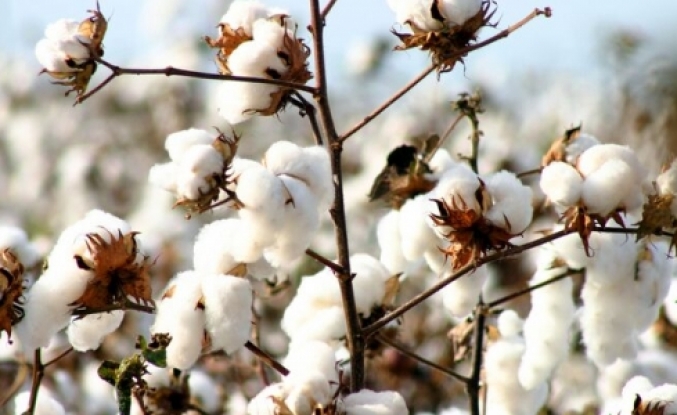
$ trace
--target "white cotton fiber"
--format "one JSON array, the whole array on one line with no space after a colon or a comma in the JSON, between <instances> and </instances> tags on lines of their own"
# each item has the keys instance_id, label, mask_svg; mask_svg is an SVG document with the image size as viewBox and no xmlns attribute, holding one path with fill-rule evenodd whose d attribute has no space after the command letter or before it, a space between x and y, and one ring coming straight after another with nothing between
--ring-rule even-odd
<instances>
[{"instance_id":1,"label":"white cotton fiber","mask_svg":"<svg viewBox=\"0 0 677 415\"><path fill-rule=\"evenodd\" d=\"M484 217L494 225L502 228L514 235L522 233L531 222L533 214L532 201L532 192L530 188L523 185L519 179L512 173L507 171L501 171L490 176L485 182L486 188L491 196L494 204L484 213Z\"/></svg>"},{"instance_id":2,"label":"white cotton fiber","mask_svg":"<svg viewBox=\"0 0 677 415\"><path fill-rule=\"evenodd\" d=\"M595 213L605 216L621 205L621 202L625 197L628 191L633 191L635 190L633 173L629 165L622 160L612 159L607 162L586 177L582 189L582 198L590 213Z\"/></svg>"},{"instance_id":3,"label":"white cotton fiber","mask_svg":"<svg viewBox=\"0 0 677 415\"><path fill-rule=\"evenodd\" d=\"M338 382L337 366L334 349L324 342L313 340L308 341L296 341L290 344L289 352L283 363L293 374L304 372L312 371L321 373L324 377L331 382Z\"/></svg>"},{"instance_id":4,"label":"white cotton fiber","mask_svg":"<svg viewBox=\"0 0 677 415\"><path fill-rule=\"evenodd\" d=\"M191 147L197 145L211 145L214 141L213 135L203 129L190 128L190 129L178 131L168 135L165 141L165 148L168 153L171 160L176 161L180 160Z\"/></svg>"},{"instance_id":5,"label":"white cotton fiber","mask_svg":"<svg viewBox=\"0 0 677 415\"><path fill-rule=\"evenodd\" d=\"M440 8L440 13L444 16L445 22L448 26L457 25L462 25L469 19L476 15L481 10L482 4L482 0L443 0L439 2Z\"/></svg>"},{"instance_id":6,"label":"white cotton fiber","mask_svg":"<svg viewBox=\"0 0 677 415\"><path fill-rule=\"evenodd\" d=\"M232 218L230 219L218 220L205 225L200 231L196 239L194 247L193 265L195 270L204 274L226 274L239 264L234 257L233 245L236 245L239 238L246 232L240 220Z\"/></svg>"},{"instance_id":7,"label":"white cotton fiber","mask_svg":"<svg viewBox=\"0 0 677 415\"><path fill-rule=\"evenodd\" d=\"M549 200L558 205L564 207L568 207L576 204L581 197L583 183L583 179L573 166L567 163L555 161L544 167L540 179L540 187Z\"/></svg>"},{"instance_id":8,"label":"white cotton fiber","mask_svg":"<svg viewBox=\"0 0 677 415\"><path fill-rule=\"evenodd\" d=\"M464 317L471 313L477 303L485 281L487 277L487 272L485 267L481 267L470 273L465 275L449 284L442 289L442 293L443 303L446 309L455 317Z\"/></svg>"},{"instance_id":9,"label":"white cotton fiber","mask_svg":"<svg viewBox=\"0 0 677 415\"><path fill-rule=\"evenodd\" d=\"M235 0L230 5L227 12L221 17L220 24L227 25L233 30L242 29L246 34L251 35L253 23L257 20L268 17L270 11L260 2L256 0Z\"/></svg>"},{"instance_id":10,"label":"white cotton fiber","mask_svg":"<svg viewBox=\"0 0 677 415\"><path fill-rule=\"evenodd\" d=\"M202 341L204 336L205 318L204 310L199 305L202 298L201 275L193 271L187 271L179 274L169 282L168 286L163 295L165 297L158 304L155 322L150 329L151 333L169 333L173 338L167 348L167 363L169 367L187 370L197 361L202 349Z\"/></svg>"},{"instance_id":11,"label":"white cotton fiber","mask_svg":"<svg viewBox=\"0 0 677 415\"><path fill-rule=\"evenodd\" d=\"M403 398L397 391L389 391L377 392L366 389L363 389L358 392L350 394L343 398L342 405L347 415L408 415L409 411Z\"/></svg>"},{"instance_id":12,"label":"white cotton fiber","mask_svg":"<svg viewBox=\"0 0 677 415\"><path fill-rule=\"evenodd\" d=\"M380 249L380 260L393 276L398 273L404 272L407 265L407 261L404 257L402 251L402 243L400 233L399 219L400 211L396 210L390 210L386 215L382 217L377 226L377 239Z\"/></svg>"},{"instance_id":13,"label":"white cotton fiber","mask_svg":"<svg viewBox=\"0 0 677 415\"><path fill-rule=\"evenodd\" d=\"M171 192L177 192L178 166L176 163L170 162L171 163L157 164L151 167L149 171L149 175L148 179L151 184Z\"/></svg>"},{"instance_id":14,"label":"white cotton fiber","mask_svg":"<svg viewBox=\"0 0 677 415\"><path fill-rule=\"evenodd\" d=\"M212 274L204 276L201 280L203 297L205 308L205 327L212 340L212 350L223 349L228 355L242 347L250 337L251 331L252 312L253 290L248 280L226 275Z\"/></svg>"},{"instance_id":15,"label":"white cotton fiber","mask_svg":"<svg viewBox=\"0 0 677 415\"><path fill-rule=\"evenodd\" d=\"M122 322L124 315L124 311L118 310L110 312L87 315L81 318L73 318L67 330L68 338L74 349L81 352L97 349L103 341L104 337L117 329Z\"/></svg>"},{"instance_id":16,"label":"white cotton fiber","mask_svg":"<svg viewBox=\"0 0 677 415\"><path fill-rule=\"evenodd\" d=\"M412 199L408 200L400 209L399 218L399 226L402 249L402 253L405 259L409 261L413 261L420 260L425 251L436 250L441 243L435 232L429 224L428 214L429 196L425 195L420 195Z\"/></svg>"}]
</instances>

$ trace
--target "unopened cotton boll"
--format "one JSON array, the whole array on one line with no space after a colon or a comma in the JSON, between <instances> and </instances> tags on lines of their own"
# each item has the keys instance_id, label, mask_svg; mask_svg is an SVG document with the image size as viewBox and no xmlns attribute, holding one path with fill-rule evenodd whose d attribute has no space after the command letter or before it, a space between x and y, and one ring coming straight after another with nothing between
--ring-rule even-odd
<instances>
[{"instance_id":1,"label":"unopened cotton boll","mask_svg":"<svg viewBox=\"0 0 677 415\"><path fill-rule=\"evenodd\" d=\"M445 19L445 22L455 25L463 25L468 20L477 14L481 10L482 4L482 0L443 0L438 3L440 7L440 12Z\"/></svg>"},{"instance_id":2,"label":"unopened cotton boll","mask_svg":"<svg viewBox=\"0 0 677 415\"><path fill-rule=\"evenodd\" d=\"M403 398L398 392L390 391L377 392L366 389L363 389L357 392L347 395L342 401L342 406L345 411L346 415L406 415L410 413Z\"/></svg>"},{"instance_id":3,"label":"unopened cotton boll","mask_svg":"<svg viewBox=\"0 0 677 415\"><path fill-rule=\"evenodd\" d=\"M62 405L55 399L50 391L44 387L39 387L37 394L33 415L65 415L66 413ZM14 415L23 415L29 407L31 394L30 391L25 391L16 395L13 401L14 405Z\"/></svg>"},{"instance_id":4,"label":"unopened cotton boll","mask_svg":"<svg viewBox=\"0 0 677 415\"><path fill-rule=\"evenodd\" d=\"M485 218L490 221L493 225L503 228L512 234L518 234L523 232L531 222L533 214L532 202L532 192L530 188L523 185L513 172L501 171L489 177L486 182L486 188L492 197L493 205L484 214Z\"/></svg>"},{"instance_id":5,"label":"unopened cotton boll","mask_svg":"<svg viewBox=\"0 0 677 415\"><path fill-rule=\"evenodd\" d=\"M581 197L583 183L583 179L573 166L567 163L556 161L544 167L541 173L540 180L540 187L547 197L551 201L557 205L566 207L574 205Z\"/></svg>"},{"instance_id":6,"label":"unopened cotton boll","mask_svg":"<svg viewBox=\"0 0 677 415\"><path fill-rule=\"evenodd\" d=\"M124 315L124 311L120 310L110 312L93 314L79 318L75 317L71 322L67 331L69 341L75 350L82 352L90 350L96 350L101 344L105 336L116 330L122 322Z\"/></svg>"},{"instance_id":7,"label":"unopened cotton boll","mask_svg":"<svg viewBox=\"0 0 677 415\"><path fill-rule=\"evenodd\" d=\"M169 283L157 307L156 319L150 330L152 334L159 333L167 333L173 337L166 350L168 367L184 370L189 369L197 361L202 349L202 343L205 327L205 312L199 305L202 297L201 274L193 271L187 271L179 274Z\"/></svg>"},{"instance_id":8,"label":"unopened cotton boll","mask_svg":"<svg viewBox=\"0 0 677 415\"><path fill-rule=\"evenodd\" d=\"M213 274L204 276L201 280L204 305L205 327L211 339L211 346L213 350L223 349L228 355L242 347L250 337L251 331L253 293L251 285L247 279L225 275Z\"/></svg>"}]
</instances>

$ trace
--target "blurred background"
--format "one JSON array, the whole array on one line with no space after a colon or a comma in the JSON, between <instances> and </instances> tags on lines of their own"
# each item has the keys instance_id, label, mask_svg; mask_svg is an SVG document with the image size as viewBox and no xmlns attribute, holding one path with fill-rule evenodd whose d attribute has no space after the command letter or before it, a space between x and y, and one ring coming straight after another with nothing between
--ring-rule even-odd
<instances>
[{"instance_id":1,"label":"blurred background","mask_svg":"<svg viewBox=\"0 0 677 415\"><path fill-rule=\"evenodd\" d=\"M431 77L347 142L344 158L351 249L378 255L374 226L388 208L368 202L367 195L391 148L426 134L441 133L455 117L450 104L462 92L482 91L486 111L481 117L480 173L488 173L505 167L517 172L538 168L543 152L566 129L580 124L603 141L631 144L654 174L675 155L677 148L677 52L675 48L677 4L674 0L595 2L584 0L498 1L498 30L518 21L534 8L552 7L552 19L537 18L511 36L470 55L450 73ZM63 228L81 218L89 210L97 207L128 219L157 259L153 277L158 291L174 272L192 267L192 241L201 224L222 216L220 212L209 212L188 221L173 206L171 195L146 184L149 167L169 159L163 147L166 134L186 128L230 128L217 114L214 81L158 76L121 76L81 105L73 106L74 97L64 97L65 88L51 85L34 58L34 47L48 24L61 18L83 19L95 5L94 0L1 0L0 11L0 224L22 226L45 253ZM339 132L347 130L427 65L428 55L417 51L391 52L397 40L389 31L398 26L385 0L339 0L327 20L326 45L331 101ZM101 11L111 19L104 43L106 60L119 66L148 67L172 66L215 72L214 53L201 41L204 35L216 36L216 25L230 3L225 0L101 0ZM256 118L235 128L243 135L239 155L259 159L270 143L282 139L310 145L312 141L308 122L292 107L278 117ZM443 361L447 318L418 309L426 324L418 324L414 313L407 323L415 333L404 339L432 358ZM461 391L430 375L429 389L419 389L422 380L414 377L396 386L417 409L435 411L449 403L448 393ZM273 354L283 354L287 342L275 324L290 292L260 309L268 328L262 342ZM278 0L265 3L285 9L299 22L299 36L307 39L308 7L304 0ZM504 276L523 286L533 265L516 261L495 268L498 290ZM469 127L462 122L445 145L453 155L469 154ZM312 247L331 258L335 255L332 228L328 221ZM121 348L110 342L98 355L124 357L134 344ZM286 270L294 278L318 269L312 262L302 261L294 270ZM132 339L143 324L127 325L127 340ZM109 74L100 67L89 88ZM422 289L413 282L402 298ZM256 377L252 371L222 376ZM496 33L495 29L484 28L480 39ZM79 409L85 413L109 413L110 407L96 411ZM208 372L226 369L205 363ZM248 396L261 386L256 384L243 393ZM379 365L401 364L384 359ZM529 304L515 304L523 313Z\"/></svg>"}]
</instances>

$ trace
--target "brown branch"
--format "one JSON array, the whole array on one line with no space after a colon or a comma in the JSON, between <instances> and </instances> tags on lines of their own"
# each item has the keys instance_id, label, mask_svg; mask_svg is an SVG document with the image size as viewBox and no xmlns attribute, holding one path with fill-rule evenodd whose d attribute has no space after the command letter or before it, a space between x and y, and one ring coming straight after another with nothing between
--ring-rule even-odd
<instances>
[{"instance_id":1,"label":"brown branch","mask_svg":"<svg viewBox=\"0 0 677 415\"><path fill-rule=\"evenodd\" d=\"M436 284L417 295L392 311L385 316L363 329L364 336L368 336L372 335L391 321L399 317L414 307L433 295L442 288L466 274L487 263L517 255L527 250L555 240L576 231L571 229L569 230L562 230L524 244L515 246L502 251L487 255L479 259L474 263L468 264L458 269L452 274L438 281Z\"/></svg>"},{"instance_id":2,"label":"brown branch","mask_svg":"<svg viewBox=\"0 0 677 415\"><path fill-rule=\"evenodd\" d=\"M431 65L392 96L349 130L340 136L339 141L344 141L365 126L408 92L415 86L436 69L436 65ZM459 59L471 52L491 44L499 40L507 37L512 33L520 28L539 15L551 16L551 8L545 8L544 10L536 9L526 17L495 35L490 38L466 47L459 50L454 56Z\"/></svg>"},{"instance_id":3,"label":"brown branch","mask_svg":"<svg viewBox=\"0 0 677 415\"><path fill-rule=\"evenodd\" d=\"M336 4L337 0L329 0L328 2L323 9L321 13L322 23L325 24L325 20L327 16L334 6Z\"/></svg>"},{"instance_id":4,"label":"brown branch","mask_svg":"<svg viewBox=\"0 0 677 415\"><path fill-rule=\"evenodd\" d=\"M437 66L432 64L418 75L393 95L375 109L368 115L346 132L339 137L339 141L343 142L353 135L369 123L403 96L435 70Z\"/></svg>"},{"instance_id":5,"label":"brown branch","mask_svg":"<svg viewBox=\"0 0 677 415\"><path fill-rule=\"evenodd\" d=\"M63 352L51 360L46 363L43 364L43 367L46 368L57 362L69 354L74 350L73 347L69 347Z\"/></svg>"},{"instance_id":6,"label":"brown branch","mask_svg":"<svg viewBox=\"0 0 677 415\"><path fill-rule=\"evenodd\" d=\"M254 303L254 301L252 301L251 309L253 318L252 327L252 344L260 348L260 316L256 310ZM256 359L257 371L262 382L264 386L269 386L270 382L263 361L260 359ZM255 297L255 293L252 293L252 297Z\"/></svg>"},{"instance_id":7,"label":"brown branch","mask_svg":"<svg viewBox=\"0 0 677 415\"><path fill-rule=\"evenodd\" d=\"M466 390L469 396L470 406L470 411L471 415L480 415L479 396L481 385L481 372L482 368L484 335L486 328L486 314L488 310L483 301L481 295L474 312L475 319L472 365L472 371L469 381L466 385Z\"/></svg>"},{"instance_id":8,"label":"brown branch","mask_svg":"<svg viewBox=\"0 0 677 415\"><path fill-rule=\"evenodd\" d=\"M566 278L572 275L578 274L584 271L581 269L567 269L564 273L560 274L540 283L532 285L516 292L505 296L489 303L487 305L488 308L493 308L500 305L545 286L546 286Z\"/></svg>"},{"instance_id":9,"label":"brown branch","mask_svg":"<svg viewBox=\"0 0 677 415\"><path fill-rule=\"evenodd\" d=\"M316 108L300 94L298 92L294 92L290 98L290 102L300 110L299 115L302 117L308 117L311 127L313 134L314 142L319 146L323 145L322 135L320 129L317 119L316 114Z\"/></svg>"},{"instance_id":10,"label":"brown branch","mask_svg":"<svg viewBox=\"0 0 677 415\"><path fill-rule=\"evenodd\" d=\"M470 379L462 375L429 360L409 350L404 346L396 341L377 333L376 339L381 342L395 349L403 355L419 362L443 373L463 383L468 383Z\"/></svg>"},{"instance_id":11,"label":"brown branch","mask_svg":"<svg viewBox=\"0 0 677 415\"><path fill-rule=\"evenodd\" d=\"M330 260L310 248L305 251L306 255L307 255L323 265L331 269L335 274L340 275L345 273L342 267L334 262Z\"/></svg>"},{"instance_id":12,"label":"brown branch","mask_svg":"<svg viewBox=\"0 0 677 415\"><path fill-rule=\"evenodd\" d=\"M122 311L133 310L147 313L152 314L156 311L154 306L148 306L133 302L125 298L125 303L120 304L118 303L111 304L105 307L97 309L76 309L72 311L72 316L84 316L94 314L105 313L103 312Z\"/></svg>"},{"instance_id":13,"label":"brown branch","mask_svg":"<svg viewBox=\"0 0 677 415\"><path fill-rule=\"evenodd\" d=\"M41 349L39 348L35 350L34 355L33 370L32 381L29 400L29 406L24 415L33 415L35 411L39 389L41 383L44 376L44 371L45 367L41 361Z\"/></svg>"},{"instance_id":14,"label":"brown branch","mask_svg":"<svg viewBox=\"0 0 677 415\"><path fill-rule=\"evenodd\" d=\"M464 116L463 114L459 114L449 125L443 134L435 147L430 153L425 156L424 162L429 163L433 157L436 152L441 148L446 139L450 136L452 131L453 131L463 118Z\"/></svg>"},{"instance_id":15,"label":"brown branch","mask_svg":"<svg viewBox=\"0 0 677 415\"><path fill-rule=\"evenodd\" d=\"M527 177L531 175L539 174L542 172L543 168L544 167L541 167L537 168L529 170L516 174L516 177L521 178Z\"/></svg>"},{"instance_id":16,"label":"brown branch","mask_svg":"<svg viewBox=\"0 0 677 415\"><path fill-rule=\"evenodd\" d=\"M313 94L316 93L315 88L311 86L288 81L272 79L245 76L227 75L182 69L169 66L162 68L127 68L116 65L106 61L99 57L92 55L94 61L108 68L112 73L101 83L88 93L76 99L76 104L80 103L102 89L107 84L115 78L124 75L154 75L177 76L200 79L243 82L274 85L298 91L308 92Z\"/></svg>"},{"instance_id":17,"label":"brown branch","mask_svg":"<svg viewBox=\"0 0 677 415\"><path fill-rule=\"evenodd\" d=\"M356 392L364 387L365 349L365 343L362 334L360 319L357 310L350 269L349 250L344 200L341 158L343 148L336 131L328 97L324 51L323 30L323 22L319 4L319 0L310 0L311 16L311 31L313 35L313 42L315 62L316 88L315 98L325 136L329 144L331 165L334 187L334 201L330 210L334 224L335 230L338 262L342 269L341 273L337 275L341 291L346 323L346 337L350 354L351 369L350 374L351 391Z\"/></svg>"},{"instance_id":18,"label":"brown branch","mask_svg":"<svg viewBox=\"0 0 677 415\"><path fill-rule=\"evenodd\" d=\"M250 341L245 342L245 347L253 353L262 361L270 367L275 370L282 375L285 376L289 375L289 370L283 365L277 361L271 356Z\"/></svg>"}]
</instances>

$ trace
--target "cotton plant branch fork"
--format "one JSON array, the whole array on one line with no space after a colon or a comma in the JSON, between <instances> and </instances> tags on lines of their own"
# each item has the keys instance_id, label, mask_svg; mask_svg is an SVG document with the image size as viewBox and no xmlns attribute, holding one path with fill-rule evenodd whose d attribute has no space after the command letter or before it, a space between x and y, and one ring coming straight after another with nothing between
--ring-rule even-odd
<instances>
[{"instance_id":1,"label":"cotton plant branch fork","mask_svg":"<svg viewBox=\"0 0 677 415\"><path fill-rule=\"evenodd\" d=\"M359 122L339 137L339 141L343 142L356 133L369 123L375 118L406 94L430 74L437 69L437 65L431 64L407 84L385 101ZM542 15L546 17L551 17L551 8L547 7L543 9L535 9L528 15L519 21L486 40L470 45L460 50L455 54L458 60L462 58L469 53L475 50L480 49L508 36L522 27L538 16Z\"/></svg>"},{"instance_id":2,"label":"cotton plant branch fork","mask_svg":"<svg viewBox=\"0 0 677 415\"><path fill-rule=\"evenodd\" d=\"M346 336L350 355L350 391L358 391L364 387L365 367L365 344L353 289L349 258L349 250L344 200L341 158L343 148L335 127L329 101L324 53L324 20L318 0L310 0L311 22L309 29L313 36L313 45L315 66L316 90L314 97L320 117L324 133L330 152L331 167L334 186L334 201L330 211L335 227L336 241L340 270L334 269L340 286L347 330Z\"/></svg>"},{"instance_id":3,"label":"cotton plant branch fork","mask_svg":"<svg viewBox=\"0 0 677 415\"><path fill-rule=\"evenodd\" d=\"M29 399L29 408L22 414L27 415L33 415L35 412L38 396L39 388L44 377L46 368L47 368L60 360L74 350L70 347L51 360L45 363L42 362L42 356L41 349L39 348L35 350L34 355L32 381Z\"/></svg>"}]
</instances>

